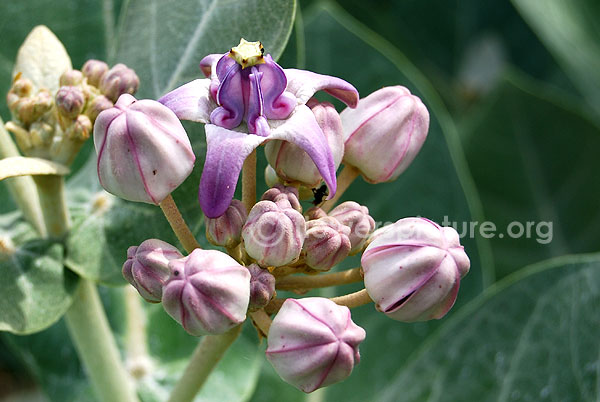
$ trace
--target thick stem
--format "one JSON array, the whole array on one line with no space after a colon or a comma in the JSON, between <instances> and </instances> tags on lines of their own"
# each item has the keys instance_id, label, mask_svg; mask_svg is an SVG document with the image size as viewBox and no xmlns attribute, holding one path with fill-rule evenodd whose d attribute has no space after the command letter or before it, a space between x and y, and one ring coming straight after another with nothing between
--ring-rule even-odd
<instances>
[{"instance_id":1,"label":"thick stem","mask_svg":"<svg viewBox=\"0 0 600 402\"><path fill-rule=\"evenodd\" d=\"M126 368L133 378L139 379L150 373L152 369L152 363L148 353L146 333L146 317L142 305L141 298L137 291L131 286L125 286L124 292L126 315L126 353L127 357L126 364Z\"/></svg>"},{"instance_id":2,"label":"thick stem","mask_svg":"<svg viewBox=\"0 0 600 402\"><path fill-rule=\"evenodd\" d=\"M271 314L277 313L281 308L283 304L287 299L281 298L275 298L264 308L265 312L270 315Z\"/></svg>"},{"instance_id":3,"label":"thick stem","mask_svg":"<svg viewBox=\"0 0 600 402\"><path fill-rule=\"evenodd\" d=\"M25 217L34 227L42 237L46 237L47 233L41 208L39 202L38 192L32 177L18 177L7 179L4 181L8 187L10 193ZM8 133L4 128L4 124L0 118L0 159L16 156L20 156L19 151Z\"/></svg>"},{"instance_id":4,"label":"thick stem","mask_svg":"<svg viewBox=\"0 0 600 402\"><path fill-rule=\"evenodd\" d=\"M358 169L353 166L345 164L337 179L337 188L335 196L331 199L325 202L321 207L325 212L329 212L356 178L358 177L360 173Z\"/></svg>"},{"instance_id":5,"label":"thick stem","mask_svg":"<svg viewBox=\"0 0 600 402\"><path fill-rule=\"evenodd\" d=\"M353 283L362 281L363 277L361 273L361 268L357 267L352 269L340 272L325 274L305 276L289 276L279 279L276 284L276 288L282 290L290 290L299 289L306 290L316 288L322 288Z\"/></svg>"},{"instance_id":6,"label":"thick stem","mask_svg":"<svg viewBox=\"0 0 600 402\"><path fill-rule=\"evenodd\" d=\"M228 349L238 336L241 330L241 325L240 325L221 335L206 335L200 342L196 348L182 376L171 393L169 400L171 402L188 402L192 401L201 388L212 371Z\"/></svg>"},{"instance_id":7,"label":"thick stem","mask_svg":"<svg viewBox=\"0 0 600 402\"><path fill-rule=\"evenodd\" d=\"M373 302L365 289L360 290L360 291L353 293L337 297L329 298L337 304L346 306L350 308L358 307Z\"/></svg>"},{"instance_id":8,"label":"thick stem","mask_svg":"<svg viewBox=\"0 0 600 402\"><path fill-rule=\"evenodd\" d=\"M253 321L256 326L260 331L265 338L268 334L272 321L270 317L264 310L265 309L262 309L249 313Z\"/></svg>"},{"instance_id":9,"label":"thick stem","mask_svg":"<svg viewBox=\"0 0 600 402\"><path fill-rule=\"evenodd\" d=\"M242 201L246 208L248 213L256 202L256 170L257 158L256 149L245 159L242 169Z\"/></svg>"},{"instance_id":10,"label":"thick stem","mask_svg":"<svg viewBox=\"0 0 600 402\"><path fill-rule=\"evenodd\" d=\"M64 181L63 176L49 175L39 175L33 177L39 196L40 203L48 235L54 237L63 237L66 233L69 227L69 218L66 203Z\"/></svg>"},{"instance_id":11,"label":"thick stem","mask_svg":"<svg viewBox=\"0 0 600 402\"><path fill-rule=\"evenodd\" d=\"M75 300L65 316L69 332L97 395L101 401L114 401L133 402L138 400L130 377L122 365L116 343L110 328L94 283L83 278Z\"/></svg>"},{"instance_id":12,"label":"thick stem","mask_svg":"<svg viewBox=\"0 0 600 402\"><path fill-rule=\"evenodd\" d=\"M175 234L182 245L187 252L190 253L197 248L201 248L196 239L184 220L171 195L168 195L159 205Z\"/></svg>"}]
</instances>

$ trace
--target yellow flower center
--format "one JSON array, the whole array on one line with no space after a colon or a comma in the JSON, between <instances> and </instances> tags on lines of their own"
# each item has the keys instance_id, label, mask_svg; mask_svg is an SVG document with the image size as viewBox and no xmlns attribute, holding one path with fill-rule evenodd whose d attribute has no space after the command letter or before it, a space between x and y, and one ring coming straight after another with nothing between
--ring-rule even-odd
<instances>
[{"instance_id":1,"label":"yellow flower center","mask_svg":"<svg viewBox=\"0 0 600 402\"><path fill-rule=\"evenodd\" d=\"M256 65L266 63L263 57L264 53L264 49L260 41L254 42L249 42L242 38L239 45L231 49L229 53L229 57L233 58L236 62L242 66L242 69Z\"/></svg>"}]
</instances>

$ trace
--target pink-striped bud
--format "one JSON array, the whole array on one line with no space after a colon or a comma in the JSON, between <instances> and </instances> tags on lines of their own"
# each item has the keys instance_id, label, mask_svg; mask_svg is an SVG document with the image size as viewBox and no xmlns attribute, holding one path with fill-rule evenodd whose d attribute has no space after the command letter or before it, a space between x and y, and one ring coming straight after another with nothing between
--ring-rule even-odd
<instances>
[{"instance_id":1,"label":"pink-striped bud","mask_svg":"<svg viewBox=\"0 0 600 402\"><path fill-rule=\"evenodd\" d=\"M332 210L328 215L334 218L342 224L350 228L349 238L352 246L351 245L350 255L353 255L362 251L365 243L370 234L374 231L375 225L375 221L369 214L368 208L352 201L348 201L341 204Z\"/></svg>"},{"instance_id":2,"label":"pink-striped bud","mask_svg":"<svg viewBox=\"0 0 600 402\"><path fill-rule=\"evenodd\" d=\"M317 187L322 179L320 174L315 164L305 151L296 145L286 141L275 140L267 143L265 147L265 154L269 163L283 180L291 182L299 182L311 187ZM327 143L331 149L336 169L340 164L344 153L343 132L340 116L333 105L327 102L319 102L315 99L311 99L307 104L311 109L327 140Z\"/></svg>"},{"instance_id":3,"label":"pink-striped bud","mask_svg":"<svg viewBox=\"0 0 600 402\"><path fill-rule=\"evenodd\" d=\"M247 214L245 206L241 201L234 199L224 214L217 218L206 218L206 232L207 240L214 245L228 247L234 247L240 243L242 228L247 218Z\"/></svg>"},{"instance_id":4,"label":"pink-striped bud","mask_svg":"<svg viewBox=\"0 0 600 402\"><path fill-rule=\"evenodd\" d=\"M452 227L441 227L428 219L420 218L404 218L378 234L369 245L363 254L361 261L364 272L364 281L367 291L376 304L376 308L395 320L409 322L441 318L450 310L456 299L461 279L469 272L470 261L459 241L458 233Z\"/></svg>"},{"instance_id":5,"label":"pink-striped bud","mask_svg":"<svg viewBox=\"0 0 600 402\"><path fill-rule=\"evenodd\" d=\"M324 217L319 219L311 220L306 223L306 236L303 247L303 251L305 255L305 260L307 265L312 268L319 271L327 271L347 257L351 248L351 243L349 239L350 232L350 228L340 223L335 219L331 217Z\"/></svg>"},{"instance_id":6,"label":"pink-striped bud","mask_svg":"<svg viewBox=\"0 0 600 402\"><path fill-rule=\"evenodd\" d=\"M150 203L158 205L189 176L192 171L195 158L189 139L180 121L169 108L153 100L136 100L132 95L124 94L119 99L115 106L100 113L97 118L94 127L94 141L98 159L97 166L100 183L107 191L126 200Z\"/></svg>"},{"instance_id":7,"label":"pink-striped bud","mask_svg":"<svg viewBox=\"0 0 600 402\"><path fill-rule=\"evenodd\" d=\"M302 208L299 201L298 188L291 186L285 186L281 184L275 184L274 186L265 192L261 198L261 200L265 200L270 201L277 203L282 200L289 202L290 206L294 209L301 213L302 212Z\"/></svg>"},{"instance_id":8,"label":"pink-striped bud","mask_svg":"<svg viewBox=\"0 0 600 402\"><path fill-rule=\"evenodd\" d=\"M429 125L429 113L419 98L411 94L409 90L401 86L385 87L360 100L356 109L347 108L341 114L344 131L345 145L344 162L354 166L359 169L366 180L372 183L379 183L395 180L411 163L421 148L426 138Z\"/></svg>"},{"instance_id":9,"label":"pink-striped bud","mask_svg":"<svg viewBox=\"0 0 600 402\"><path fill-rule=\"evenodd\" d=\"M109 69L109 66L104 62L99 60L91 59L84 63L82 70L83 75L87 78L87 83L98 88L102 79Z\"/></svg>"},{"instance_id":10,"label":"pink-striped bud","mask_svg":"<svg viewBox=\"0 0 600 402\"><path fill-rule=\"evenodd\" d=\"M143 298L150 302L156 303L162 300L163 287L170 275L170 270L168 267L169 261L183 257L178 249L167 243L157 239L150 239L143 242L138 246L129 247L127 251L127 259L123 266L122 272L124 277L131 285L135 287Z\"/></svg>"},{"instance_id":11,"label":"pink-striped bud","mask_svg":"<svg viewBox=\"0 0 600 402\"><path fill-rule=\"evenodd\" d=\"M245 320L249 302L250 292L250 272L226 254L219 251L195 249L191 254L183 258L170 261L169 265L171 275L163 291L163 306L166 312L181 325L190 334L196 336L208 334L221 334L240 324Z\"/></svg>"},{"instance_id":12,"label":"pink-striped bud","mask_svg":"<svg viewBox=\"0 0 600 402\"><path fill-rule=\"evenodd\" d=\"M268 339L267 358L282 379L306 393L342 381L350 375L354 367L360 360L358 346L365 338L366 332L352 321L348 307L338 305L328 299L315 297L286 300L271 324Z\"/></svg>"},{"instance_id":13,"label":"pink-striped bud","mask_svg":"<svg viewBox=\"0 0 600 402\"><path fill-rule=\"evenodd\" d=\"M279 267L294 262L299 257L305 237L305 222L302 214L290 207L287 199L277 203L270 201L261 201L254 205L242 230L242 235L246 252L263 267L270 266Z\"/></svg>"},{"instance_id":14,"label":"pink-striped bud","mask_svg":"<svg viewBox=\"0 0 600 402\"><path fill-rule=\"evenodd\" d=\"M275 293L275 277L266 269L262 268L256 264L252 264L247 267L251 275L250 286L250 299L249 310L256 310L265 307L271 300Z\"/></svg>"},{"instance_id":15,"label":"pink-striped bud","mask_svg":"<svg viewBox=\"0 0 600 402\"><path fill-rule=\"evenodd\" d=\"M100 91L109 99L114 102L123 94L127 94L134 95L139 86L139 79L134 70L129 68L123 64L118 64L114 66L104 74L102 76L99 86Z\"/></svg>"}]
</instances>

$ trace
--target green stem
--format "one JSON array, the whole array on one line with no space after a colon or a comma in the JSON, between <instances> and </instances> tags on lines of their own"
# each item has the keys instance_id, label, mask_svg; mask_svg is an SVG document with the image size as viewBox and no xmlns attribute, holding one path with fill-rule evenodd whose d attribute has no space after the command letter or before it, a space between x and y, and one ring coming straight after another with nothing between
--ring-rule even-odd
<instances>
[{"instance_id":1,"label":"green stem","mask_svg":"<svg viewBox=\"0 0 600 402\"><path fill-rule=\"evenodd\" d=\"M39 198L48 235L52 237L63 237L69 229L69 219L66 204L64 181L63 176L49 175L32 176L37 187Z\"/></svg>"},{"instance_id":2,"label":"green stem","mask_svg":"<svg viewBox=\"0 0 600 402\"><path fill-rule=\"evenodd\" d=\"M249 213L256 202L256 168L257 160L256 149L245 159L242 169L242 201L246 208Z\"/></svg>"},{"instance_id":3,"label":"green stem","mask_svg":"<svg viewBox=\"0 0 600 402\"><path fill-rule=\"evenodd\" d=\"M47 235L46 229L36 187L31 177L26 176L7 179L5 181L12 196L25 217L34 227L43 238ZM6 158L20 155L19 151L8 133L4 128L4 123L0 118L0 158Z\"/></svg>"},{"instance_id":4,"label":"green stem","mask_svg":"<svg viewBox=\"0 0 600 402\"><path fill-rule=\"evenodd\" d=\"M241 325L240 325L221 335L206 335L200 342L196 348L187 366L183 375L175 386L169 398L169 402L191 402L204 384L209 375L223 356L227 350L233 343L238 336L241 330Z\"/></svg>"},{"instance_id":5,"label":"green stem","mask_svg":"<svg viewBox=\"0 0 600 402\"><path fill-rule=\"evenodd\" d=\"M137 291L131 286L125 286L124 291L126 318L126 368L134 379L140 379L147 375L151 372L153 364L148 352L146 332L146 316L142 304L142 299Z\"/></svg>"},{"instance_id":6,"label":"green stem","mask_svg":"<svg viewBox=\"0 0 600 402\"><path fill-rule=\"evenodd\" d=\"M201 248L195 237L187 225L175 203L171 195L168 195L159 205L176 236L186 251L190 253L197 248Z\"/></svg>"},{"instance_id":7,"label":"green stem","mask_svg":"<svg viewBox=\"0 0 600 402\"><path fill-rule=\"evenodd\" d=\"M276 288L282 290L288 290L301 289L305 290L317 288L323 288L332 286L336 286L363 281L363 278L360 267L355 268L339 272L318 275L300 276L287 276L277 280L276 284Z\"/></svg>"},{"instance_id":8,"label":"green stem","mask_svg":"<svg viewBox=\"0 0 600 402\"><path fill-rule=\"evenodd\" d=\"M95 284L89 280L83 279L73 304L67 312L65 317L69 332L94 388L101 401L112 401L133 402L138 400L135 391L131 378L122 365L116 343L110 328L99 297Z\"/></svg>"}]
</instances>

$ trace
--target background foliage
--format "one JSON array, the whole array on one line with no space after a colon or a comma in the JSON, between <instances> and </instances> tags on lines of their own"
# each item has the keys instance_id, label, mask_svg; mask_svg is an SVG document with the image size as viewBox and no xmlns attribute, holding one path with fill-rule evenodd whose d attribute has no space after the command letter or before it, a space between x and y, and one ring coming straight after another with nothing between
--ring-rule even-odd
<instances>
[{"instance_id":1,"label":"background foliage","mask_svg":"<svg viewBox=\"0 0 600 402\"><path fill-rule=\"evenodd\" d=\"M598 179L600 139L600 9L596 0L484 2L472 0L403 0L382 2L305 0L296 6L291 0L209 1L53 1L4 2L0 7L0 92L6 93L17 48L34 25L45 24L64 42L76 68L90 57L129 64L141 75L140 95L155 98L176 85L198 76L197 63L207 53L225 51L241 37L260 39L284 67L297 67L342 77L355 85L363 97L382 86L400 84L422 97L432 114L430 136L413 164L397 181L372 187L359 180L344 197L368 205L376 221L392 221L405 216L421 215L437 220L494 222L501 232L511 221L553 222L553 241L544 245L531 238L463 238L472 262L471 273L464 279L456 306L441 322L402 324L384 318L367 305L353 312L354 320L368 331L361 349L362 360L349 380L307 397L281 381L264 360L251 327L228 354L198 400L266 401L337 400L598 400L600 377L600 255L596 255L600 242L600 183ZM121 347L128 343L124 319L120 270L127 246L151 237L175 241L158 209L109 198L105 207L98 209L98 187L89 143L68 183L74 227L66 245L68 252L64 264L71 270L109 286L103 289L103 298ZM58 319L70 301L72 273L61 269L59 245L32 243L27 229L13 214L2 217L0 230L16 238L21 258L0 266L3 277L2 300L16 292L22 318L12 316L8 327L4 314L1 328L20 333L37 331L41 320L24 288L53 296L52 310L43 316L45 327ZM0 378L29 374L52 401L94 400L61 320L45 331L25 336L3 334L0 343L0 366L12 372ZM158 369L140 382L140 394L148 401L163 400L197 340L183 333L158 306L147 306L149 351ZM196 195L205 145L201 128L191 124L188 131L199 159L195 172L174 195L196 233L204 233ZM0 213L15 209L3 185L0 189ZM34 274L39 255L48 248L46 270ZM4 102L0 103L0 116L9 119ZM337 294L353 290L349 287L332 291Z\"/></svg>"}]
</instances>

